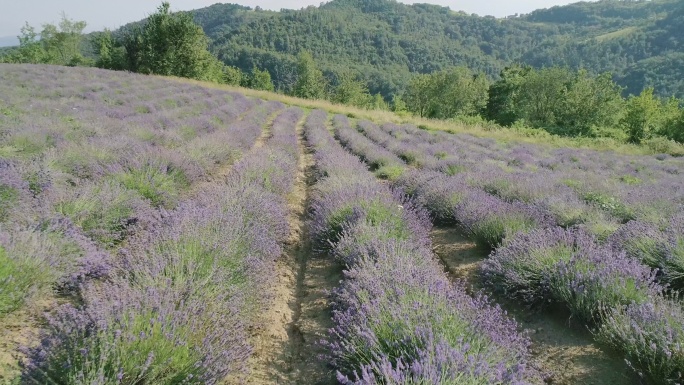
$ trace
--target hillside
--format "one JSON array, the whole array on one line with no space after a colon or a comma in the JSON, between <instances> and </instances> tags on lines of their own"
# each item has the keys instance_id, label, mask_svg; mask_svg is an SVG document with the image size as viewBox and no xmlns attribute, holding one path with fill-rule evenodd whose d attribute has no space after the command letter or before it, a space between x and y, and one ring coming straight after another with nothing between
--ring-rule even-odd
<instances>
[{"instance_id":1,"label":"hillside","mask_svg":"<svg viewBox=\"0 0 684 385\"><path fill-rule=\"evenodd\" d=\"M583 149L545 137L504 140L494 132L480 130L478 135L433 130L385 111L356 110L346 106L200 81L92 68L0 63L0 384L136 385L287 384L485 384L626 385L682 383L684 370L684 310L675 295L684 288L684 159L661 154L641 155Z\"/></svg>"},{"instance_id":2,"label":"hillside","mask_svg":"<svg viewBox=\"0 0 684 385\"><path fill-rule=\"evenodd\" d=\"M278 88L288 90L293 81L295 56L302 48L310 51L326 72L334 78L339 71L350 69L363 75L369 83L372 92L379 92L387 97L402 91L411 73L426 73L456 65L464 65L495 78L503 68L515 62L523 62L534 66L565 65L575 68L584 67L593 72L611 71L627 93L637 93L646 86L654 86L659 94L684 96L682 37L676 32L684 22L684 5L676 0L586 2L536 11L526 15L500 19L455 12L445 7L425 4L405 5L392 0L334 0L318 7L274 12L228 4L218 4L194 11L195 18L212 40L212 50L225 62L248 71L255 65L269 70Z\"/></svg>"}]
</instances>

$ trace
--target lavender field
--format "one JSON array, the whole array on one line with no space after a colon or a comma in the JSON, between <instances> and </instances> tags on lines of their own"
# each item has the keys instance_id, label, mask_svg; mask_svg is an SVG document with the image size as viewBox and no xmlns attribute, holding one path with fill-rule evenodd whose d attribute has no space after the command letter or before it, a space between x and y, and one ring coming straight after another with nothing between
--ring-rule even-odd
<instances>
[{"instance_id":1,"label":"lavender field","mask_svg":"<svg viewBox=\"0 0 684 385\"><path fill-rule=\"evenodd\" d=\"M684 288L684 160L664 155L630 156L586 150L501 142L475 136L426 131L413 126L365 121L168 79L94 69L23 65L0 65L0 383L17 384L599 384L678 384L684 382L684 308L678 293ZM464 279L452 273L458 264L435 251L470 244L473 267ZM564 346L570 334L591 346L594 360L571 360L551 354ZM543 343L529 319L561 319ZM436 236L437 230L452 235L450 242Z\"/></svg>"}]
</instances>

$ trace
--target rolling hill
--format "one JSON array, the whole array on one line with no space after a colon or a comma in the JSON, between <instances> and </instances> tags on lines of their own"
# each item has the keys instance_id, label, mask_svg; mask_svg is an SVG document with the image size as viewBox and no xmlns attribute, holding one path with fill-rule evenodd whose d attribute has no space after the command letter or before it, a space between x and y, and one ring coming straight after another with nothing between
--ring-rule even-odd
<instances>
[{"instance_id":1,"label":"rolling hill","mask_svg":"<svg viewBox=\"0 0 684 385\"><path fill-rule=\"evenodd\" d=\"M412 73L426 73L456 65L464 65L495 78L502 69L513 63L523 63L538 67L556 65L587 69L594 73L610 71L625 89L625 94L637 93L645 87L654 86L658 94L684 96L684 60L683 39L678 31L684 23L684 4L678 0L581 2L502 19L472 15L429 4L406 5L393 0L334 0L317 7L309 7L299 10L268 11L231 4L218 4L193 11L194 17L212 40L211 49L226 63L248 71L255 66L269 69L278 88L286 90L293 84L296 54L301 50L309 50L332 80L341 71L352 70L367 79L372 92L380 92L386 97L402 92Z\"/></svg>"}]
</instances>

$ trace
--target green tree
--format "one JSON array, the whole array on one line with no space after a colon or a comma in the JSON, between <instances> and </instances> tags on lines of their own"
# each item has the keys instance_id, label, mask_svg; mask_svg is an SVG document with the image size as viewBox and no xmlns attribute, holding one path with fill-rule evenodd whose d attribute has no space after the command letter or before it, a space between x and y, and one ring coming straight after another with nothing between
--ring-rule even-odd
<instances>
[{"instance_id":1,"label":"green tree","mask_svg":"<svg viewBox=\"0 0 684 385\"><path fill-rule=\"evenodd\" d=\"M660 133L668 139L676 141L680 143L684 143L684 109L679 109L678 113L674 115L669 117L664 123L663 127Z\"/></svg>"},{"instance_id":2,"label":"green tree","mask_svg":"<svg viewBox=\"0 0 684 385\"><path fill-rule=\"evenodd\" d=\"M163 2L156 12L148 17L143 26L135 30L124 39L124 43L129 69L140 73L166 75L221 82L223 78L223 64L207 50L208 40L201 27L194 23L190 13L171 13L169 2Z\"/></svg>"},{"instance_id":3,"label":"green tree","mask_svg":"<svg viewBox=\"0 0 684 385\"><path fill-rule=\"evenodd\" d=\"M471 70L466 67L460 66L436 73L436 78L433 82L433 86L437 87L433 93L436 97L434 103L434 110L431 117L446 119L461 116L473 116L477 115L486 108L489 84L484 74L474 74Z\"/></svg>"},{"instance_id":4,"label":"green tree","mask_svg":"<svg viewBox=\"0 0 684 385\"><path fill-rule=\"evenodd\" d=\"M392 111L397 112L401 112L408 111L408 108L405 101L404 102L403 98L397 95L394 95L392 99L391 106Z\"/></svg>"},{"instance_id":5,"label":"green tree","mask_svg":"<svg viewBox=\"0 0 684 385\"><path fill-rule=\"evenodd\" d=\"M541 128L550 128L556 126L556 115L560 109L562 102L563 95L568 84L572 82L574 75L569 69L556 67L551 67L539 70L532 70L527 74L518 94L516 96L514 103L519 112L519 117L534 127Z\"/></svg>"},{"instance_id":6,"label":"green tree","mask_svg":"<svg viewBox=\"0 0 684 385\"><path fill-rule=\"evenodd\" d=\"M53 64L74 65L81 63L84 61L81 51L81 47L83 39L83 31L87 25L85 21L74 21L70 19L63 13L62 18L58 26L50 24L45 24L41 34L40 40L47 57L48 62Z\"/></svg>"},{"instance_id":7,"label":"green tree","mask_svg":"<svg viewBox=\"0 0 684 385\"><path fill-rule=\"evenodd\" d=\"M532 69L528 66L515 65L504 69L500 74L501 79L492 84L488 90L488 99L484 114L484 118L492 120L503 126L510 126L518 120L522 116L516 104L519 94L527 76Z\"/></svg>"},{"instance_id":8,"label":"green tree","mask_svg":"<svg viewBox=\"0 0 684 385\"><path fill-rule=\"evenodd\" d=\"M80 51L83 40L83 30L86 26L86 22L82 21L74 21L70 19L63 13L62 18L58 25L48 24L44 24L40 34L36 33L35 29L27 23L22 27L20 36L18 36L20 44L18 49L11 54L7 59L7 61L19 63L41 63L63 65L74 65L89 64Z\"/></svg>"},{"instance_id":9,"label":"green tree","mask_svg":"<svg viewBox=\"0 0 684 385\"><path fill-rule=\"evenodd\" d=\"M294 96L309 99L323 99L326 95L327 82L321 70L319 69L310 53L307 51L301 51L298 58L297 71L297 80L294 87Z\"/></svg>"},{"instance_id":10,"label":"green tree","mask_svg":"<svg viewBox=\"0 0 684 385\"><path fill-rule=\"evenodd\" d=\"M661 103L654 95L654 88L647 88L641 92L639 96L631 96L628 100L626 106L626 111L624 116L620 122L622 126L627 132L630 142L637 143L650 138L656 129L657 118L661 108Z\"/></svg>"},{"instance_id":11,"label":"green tree","mask_svg":"<svg viewBox=\"0 0 684 385\"><path fill-rule=\"evenodd\" d=\"M111 32L107 28L102 32L94 34L91 43L94 51L98 57L95 63L96 67L114 70L123 70L127 69L126 54L125 48L116 42L113 38Z\"/></svg>"},{"instance_id":12,"label":"green tree","mask_svg":"<svg viewBox=\"0 0 684 385\"><path fill-rule=\"evenodd\" d=\"M406 97L409 110L423 117L447 119L459 116L469 116L476 115L485 108L487 100L488 83L484 75L474 74L465 67L456 67L449 69L426 75L417 75L409 84Z\"/></svg>"},{"instance_id":13,"label":"green tree","mask_svg":"<svg viewBox=\"0 0 684 385\"><path fill-rule=\"evenodd\" d=\"M241 85L244 82L245 74L238 68L230 66L225 66L223 69L223 83L230 85L237 86Z\"/></svg>"},{"instance_id":14,"label":"green tree","mask_svg":"<svg viewBox=\"0 0 684 385\"><path fill-rule=\"evenodd\" d=\"M406 102L409 111L422 117L427 117L430 111L433 102L435 98L434 92L436 88L433 76L426 74L419 74L421 75L414 76L408 85L406 93Z\"/></svg>"},{"instance_id":15,"label":"green tree","mask_svg":"<svg viewBox=\"0 0 684 385\"><path fill-rule=\"evenodd\" d=\"M332 101L338 103L351 105L359 107L364 107L370 104L371 98L366 83L358 79L350 71L345 71L338 75L338 85L333 89Z\"/></svg>"},{"instance_id":16,"label":"green tree","mask_svg":"<svg viewBox=\"0 0 684 385\"><path fill-rule=\"evenodd\" d=\"M388 110L389 108L388 104L387 103L384 99L381 94L377 93L371 97L369 107L370 109L381 110Z\"/></svg>"},{"instance_id":17,"label":"green tree","mask_svg":"<svg viewBox=\"0 0 684 385\"><path fill-rule=\"evenodd\" d=\"M36 33L34 28L27 23L21 28L21 34L18 38L20 43L19 48L14 54L10 56L9 61L21 63L44 63L46 60L46 55L41 43L38 39L38 34Z\"/></svg>"},{"instance_id":18,"label":"green tree","mask_svg":"<svg viewBox=\"0 0 684 385\"><path fill-rule=\"evenodd\" d=\"M260 90L269 91L274 91L274 85L272 81L270 73L266 70L260 70L255 66L252 70L250 76L246 79L245 86L249 88Z\"/></svg>"},{"instance_id":19,"label":"green tree","mask_svg":"<svg viewBox=\"0 0 684 385\"><path fill-rule=\"evenodd\" d=\"M580 70L566 86L561 95L561 103L557 104L557 109L554 114L556 120L555 125L559 127L562 134L570 136L585 135L589 134L592 127L602 126L611 128L617 124L622 112L624 102L621 96L621 88L613 82L611 73L604 73L598 76L590 76L586 70Z\"/></svg>"}]
</instances>

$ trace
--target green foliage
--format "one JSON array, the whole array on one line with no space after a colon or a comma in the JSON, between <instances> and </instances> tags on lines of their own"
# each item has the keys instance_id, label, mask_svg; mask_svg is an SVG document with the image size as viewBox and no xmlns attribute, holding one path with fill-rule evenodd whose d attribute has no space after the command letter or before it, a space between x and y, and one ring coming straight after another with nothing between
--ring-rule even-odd
<instances>
[{"instance_id":1,"label":"green foliage","mask_svg":"<svg viewBox=\"0 0 684 385\"><path fill-rule=\"evenodd\" d=\"M7 217L8 213L13 206L17 200L19 196L18 192L14 189L8 186L0 184L0 222L4 222Z\"/></svg>"},{"instance_id":2,"label":"green foliage","mask_svg":"<svg viewBox=\"0 0 684 385\"><path fill-rule=\"evenodd\" d=\"M223 77L222 82L229 85L238 86L242 84L245 77L245 74L238 68L230 66L224 66L223 71Z\"/></svg>"},{"instance_id":3,"label":"green foliage","mask_svg":"<svg viewBox=\"0 0 684 385\"><path fill-rule=\"evenodd\" d=\"M50 287L58 279L57 266L51 266L48 258L53 257L52 253L58 252L45 234L26 231L12 236L19 238L10 241L9 245L0 245L0 317L16 310L23 306L27 299L42 292Z\"/></svg>"},{"instance_id":4,"label":"green foliage","mask_svg":"<svg viewBox=\"0 0 684 385\"><path fill-rule=\"evenodd\" d=\"M251 72L250 76L245 79L244 86L254 89L259 90L270 91L274 91L274 85L271 79L270 73L266 70L260 70L256 67L254 67Z\"/></svg>"},{"instance_id":5,"label":"green foliage","mask_svg":"<svg viewBox=\"0 0 684 385\"><path fill-rule=\"evenodd\" d=\"M581 195L582 199L588 203L593 204L612 215L623 223L636 219L635 214L632 209L613 196L600 192L588 191L590 192L582 192Z\"/></svg>"},{"instance_id":6,"label":"green foliage","mask_svg":"<svg viewBox=\"0 0 684 385\"><path fill-rule=\"evenodd\" d=\"M517 66L508 67L503 70L500 75L500 79L492 84L488 90L488 100L484 115L488 119L492 120L503 126L510 126L520 119L520 113L517 108L516 103L518 99L518 95L523 86L526 76L532 71L531 67L515 65Z\"/></svg>"},{"instance_id":7,"label":"green foliage","mask_svg":"<svg viewBox=\"0 0 684 385\"><path fill-rule=\"evenodd\" d=\"M349 71L345 71L338 75L338 82L333 91L331 99L333 102L361 107L365 107L371 104L372 97L365 82L359 79Z\"/></svg>"},{"instance_id":8,"label":"green foliage","mask_svg":"<svg viewBox=\"0 0 684 385\"><path fill-rule=\"evenodd\" d=\"M620 94L620 89L612 80L610 74L605 73L594 77L584 70L575 72L566 68L552 67L538 70L528 67L515 66L505 69L501 74L501 79L493 84L489 89L489 100L484 115L502 125L511 126L518 122L524 122L536 128L543 128L553 133L568 136L589 135L595 133L595 127L611 127L616 125L623 108L623 101Z\"/></svg>"},{"instance_id":9,"label":"green foliage","mask_svg":"<svg viewBox=\"0 0 684 385\"><path fill-rule=\"evenodd\" d=\"M679 31L684 23L684 13L678 0L586 2L534 12L527 16L498 19L455 12L441 6L425 4L406 5L396 1L384 0L355 1L335 0L318 7L276 12L250 9L230 4L212 6L194 12L195 19L205 30L212 40L212 51L218 54L224 62L247 71L255 64L272 72L277 89L288 89L298 53L305 49L315 57L321 70L326 74L347 70L363 74L372 94L381 93L387 101L405 91L412 75L433 72L456 66L465 66L495 79L500 71L514 63L523 63L537 68L561 66L577 70L584 67L592 74L611 72L628 93L636 94L648 86L656 87L657 94L684 96L684 56L681 52L682 36Z\"/></svg>"},{"instance_id":10,"label":"green foliage","mask_svg":"<svg viewBox=\"0 0 684 385\"><path fill-rule=\"evenodd\" d=\"M301 51L298 57L297 72L297 80L294 87L293 94L298 97L309 99L322 99L326 97L326 93L327 81L324 77L322 71L319 69L312 56L308 51Z\"/></svg>"},{"instance_id":11,"label":"green foliage","mask_svg":"<svg viewBox=\"0 0 684 385\"><path fill-rule=\"evenodd\" d=\"M186 13L171 13L169 2L163 2L156 12L148 17L141 26L137 26L124 32L123 36L114 41L108 32L98 35L94 40L95 51L99 54L98 66L113 69L123 69L146 74L153 74L182 77L217 82L223 82L225 77L224 66L220 61L207 50L209 40L200 26L194 23L191 15Z\"/></svg>"},{"instance_id":12,"label":"green foliage","mask_svg":"<svg viewBox=\"0 0 684 385\"><path fill-rule=\"evenodd\" d=\"M522 215L514 214L508 215L493 215L480 222L476 223L470 230L471 235L480 247L493 249L499 246L503 240L507 237L522 231L528 231L536 227L534 221Z\"/></svg>"},{"instance_id":13,"label":"green foliage","mask_svg":"<svg viewBox=\"0 0 684 385\"><path fill-rule=\"evenodd\" d=\"M137 191L144 198L149 199L152 205L169 208L174 206L181 192L189 186L189 182L181 170L175 169L172 167L163 167L152 164L146 164L139 168L133 169L119 174L115 177L122 185L129 189Z\"/></svg>"},{"instance_id":14,"label":"green foliage","mask_svg":"<svg viewBox=\"0 0 684 385\"><path fill-rule=\"evenodd\" d=\"M580 70L574 76L571 82L567 84L561 97L561 104L559 109L555 114L557 118L555 125L563 128L563 134L568 136L585 135L589 134L592 127L597 126L615 126L622 112L623 104L620 87L613 82L611 74L605 73L593 77L585 70Z\"/></svg>"},{"instance_id":15,"label":"green foliage","mask_svg":"<svg viewBox=\"0 0 684 385\"><path fill-rule=\"evenodd\" d=\"M45 24L42 32L40 41L47 56L48 63L70 65L83 61L81 50L81 45L83 38L82 33L86 26L86 21L75 21L68 19L64 13L58 27L50 24Z\"/></svg>"},{"instance_id":16,"label":"green foliage","mask_svg":"<svg viewBox=\"0 0 684 385\"><path fill-rule=\"evenodd\" d=\"M34 28L27 23L22 27L19 39L20 44L18 49L9 54L3 61L18 63L38 63L64 65L91 65L90 61L84 58L82 53L83 31L86 26L86 21L73 21L63 14L59 25L44 24L40 33L36 32Z\"/></svg>"},{"instance_id":17,"label":"green foliage","mask_svg":"<svg viewBox=\"0 0 684 385\"><path fill-rule=\"evenodd\" d=\"M120 243L127 234L127 227L133 224L131 216L134 211L134 206L137 202L137 195L134 191L123 189L117 183L109 181L103 184L86 188L81 195L61 200L55 207L57 212L68 217L77 225L81 227L85 234L106 247L112 247Z\"/></svg>"},{"instance_id":18,"label":"green foliage","mask_svg":"<svg viewBox=\"0 0 684 385\"><path fill-rule=\"evenodd\" d=\"M620 122L628 134L631 142L636 143L640 143L644 140L650 138L656 130L657 117L661 109L660 101L655 97L653 88L646 88L640 95L630 97L627 102L625 115Z\"/></svg>"},{"instance_id":19,"label":"green foliage","mask_svg":"<svg viewBox=\"0 0 684 385\"><path fill-rule=\"evenodd\" d=\"M684 143L684 109L681 109L674 112L670 112L669 117L666 113L666 118L664 124L660 133L665 137L669 139L680 143ZM669 103L670 108L668 110L672 111L672 106L674 103Z\"/></svg>"},{"instance_id":20,"label":"green foliage","mask_svg":"<svg viewBox=\"0 0 684 385\"><path fill-rule=\"evenodd\" d=\"M406 168L400 165L387 165L379 167L374 173L377 177L383 179L394 181L398 180L402 176L406 170Z\"/></svg>"},{"instance_id":21,"label":"green foliage","mask_svg":"<svg viewBox=\"0 0 684 385\"><path fill-rule=\"evenodd\" d=\"M117 317L110 316L115 320L109 325L86 331L77 330L70 334L65 343L48 356L49 360L45 366L45 376L49 378L65 379L65 383L82 385L97 383L101 378L116 379L105 383L132 384L200 384L205 369L196 363L201 362L202 356L191 345L178 343L178 341L191 341L202 344L202 334L209 325L187 323L183 325L174 324L168 315L162 315L160 308L147 304L136 304L134 308L126 310L124 315ZM206 317L198 316L192 321L201 322ZM119 373L125 373L119 381L118 377Z\"/></svg>"},{"instance_id":22,"label":"green foliage","mask_svg":"<svg viewBox=\"0 0 684 385\"><path fill-rule=\"evenodd\" d=\"M92 47L98 58L95 63L96 67L114 70L123 70L127 68L127 63L126 52L123 46L118 45L112 36L112 32L106 29L102 32L94 34L91 43Z\"/></svg>"},{"instance_id":23,"label":"green foliage","mask_svg":"<svg viewBox=\"0 0 684 385\"><path fill-rule=\"evenodd\" d=\"M451 69L414 77L409 84L406 95L409 110L422 117L445 119L453 118L459 116L469 116L476 115L486 106L488 94L488 82L483 74L473 74L467 67L455 67Z\"/></svg>"}]
</instances>

